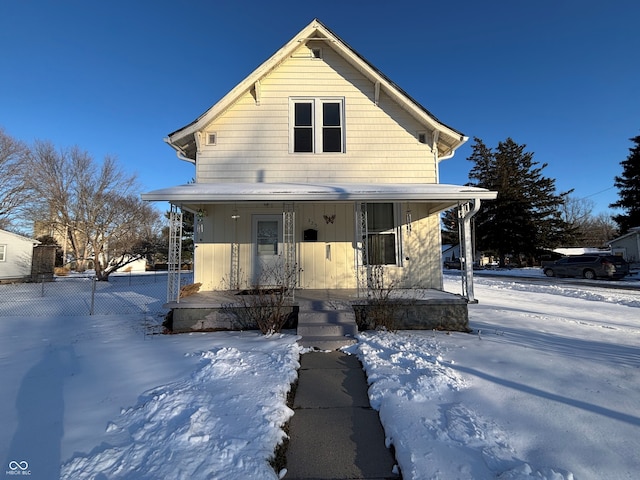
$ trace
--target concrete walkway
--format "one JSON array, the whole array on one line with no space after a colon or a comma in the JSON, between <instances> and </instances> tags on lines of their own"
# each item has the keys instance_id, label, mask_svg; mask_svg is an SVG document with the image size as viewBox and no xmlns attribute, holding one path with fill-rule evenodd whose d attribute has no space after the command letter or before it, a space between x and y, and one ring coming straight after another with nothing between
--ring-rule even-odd
<instances>
[{"instance_id":1,"label":"concrete walkway","mask_svg":"<svg viewBox=\"0 0 640 480\"><path fill-rule=\"evenodd\" d=\"M313 352L302 355L298 383L293 406L295 413L290 422L290 440L286 456L288 473L285 480L306 479L326 480L335 479L364 479L377 480L402 478L392 472L395 462L393 455L385 446L385 436L376 411L371 408L368 399L366 378L358 358L337 351L329 353Z\"/></svg>"}]
</instances>

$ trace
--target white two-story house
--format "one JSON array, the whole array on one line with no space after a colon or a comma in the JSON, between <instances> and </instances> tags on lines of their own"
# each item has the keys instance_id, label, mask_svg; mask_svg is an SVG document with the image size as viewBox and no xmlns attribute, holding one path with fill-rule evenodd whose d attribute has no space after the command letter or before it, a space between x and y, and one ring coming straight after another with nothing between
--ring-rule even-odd
<instances>
[{"instance_id":1,"label":"white two-story house","mask_svg":"<svg viewBox=\"0 0 640 480\"><path fill-rule=\"evenodd\" d=\"M318 20L314 20L201 116L168 136L166 142L175 149L179 158L195 165L195 183L170 187L142 194L146 201L169 201L173 207L173 239L179 240L178 212L188 210L195 214L194 281L202 284L201 291L229 290L274 285L304 289L366 289L368 272L375 266L397 288L442 289L442 264L439 213L448 208L462 206L462 218L468 220L478 209L481 200L496 198L496 192L464 186L439 184L439 163L451 157L468 138L435 117ZM176 286L170 283L169 300L178 300ZM171 251L180 251L174 242Z\"/></svg>"}]
</instances>

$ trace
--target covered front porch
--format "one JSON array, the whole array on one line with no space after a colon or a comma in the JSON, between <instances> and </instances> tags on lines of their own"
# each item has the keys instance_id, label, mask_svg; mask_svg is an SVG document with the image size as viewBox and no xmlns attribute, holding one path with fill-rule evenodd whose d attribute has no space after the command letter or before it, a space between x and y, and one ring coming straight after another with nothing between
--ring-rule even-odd
<instances>
[{"instance_id":1,"label":"covered front porch","mask_svg":"<svg viewBox=\"0 0 640 480\"><path fill-rule=\"evenodd\" d=\"M168 302L180 304L178 270L180 247L183 209L195 214L195 281L202 284L202 292L248 289L258 286L281 286L293 298L300 290L355 290L359 298L369 298L372 288L382 288L442 290L442 267L439 212L456 206L460 213L463 271L463 298L473 302L472 257L470 219L479 208L481 199L495 199L495 193L479 188L437 184L345 184L335 185L254 183L248 184L189 184L155 191L142 195L145 200L166 200L172 204L170 245Z\"/></svg>"},{"instance_id":2,"label":"covered front porch","mask_svg":"<svg viewBox=\"0 0 640 480\"><path fill-rule=\"evenodd\" d=\"M333 348L353 338L358 331L374 328L383 311L391 329L436 329L468 331L468 302L474 302L470 219L479 210L481 199L495 199L495 193L481 188L436 184L320 184L224 183L183 185L144 194L143 199L153 201L163 200L172 203L168 299L167 307L171 309L171 331L180 332L255 328L241 313L265 308L259 295L281 294L276 303L286 311L287 321L283 328L296 330L305 346ZM440 228L440 211L458 207L461 231L462 296L443 292ZM180 296L180 248L183 208L195 214L195 248L194 281L203 285L197 294L184 298Z\"/></svg>"}]
</instances>

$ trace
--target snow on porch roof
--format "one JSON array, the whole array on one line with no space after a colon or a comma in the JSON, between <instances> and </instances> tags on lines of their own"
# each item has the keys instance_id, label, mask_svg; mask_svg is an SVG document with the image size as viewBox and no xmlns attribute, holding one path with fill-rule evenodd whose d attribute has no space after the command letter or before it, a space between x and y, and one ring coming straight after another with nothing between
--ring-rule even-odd
<instances>
[{"instance_id":1,"label":"snow on porch roof","mask_svg":"<svg viewBox=\"0 0 640 480\"><path fill-rule=\"evenodd\" d=\"M496 198L497 192L475 187L442 184L315 184L271 183L194 183L155 190L142 194L142 199L148 201L168 201L172 203L213 203L281 201L285 202L344 201L361 201L365 202L386 201L448 202L454 204L459 201L466 201L474 199L491 200Z\"/></svg>"}]
</instances>

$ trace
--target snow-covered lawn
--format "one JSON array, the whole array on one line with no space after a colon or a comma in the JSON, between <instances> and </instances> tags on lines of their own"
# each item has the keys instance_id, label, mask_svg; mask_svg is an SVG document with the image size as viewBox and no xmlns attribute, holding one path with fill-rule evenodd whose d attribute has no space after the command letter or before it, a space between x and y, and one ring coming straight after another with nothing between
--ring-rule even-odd
<instances>
[{"instance_id":1,"label":"snow-covered lawn","mask_svg":"<svg viewBox=\"0 0 640 480\"><path fill-rule=\"evenodd\" d=\"M469 306L472 334L436 332L363 333L351 352L361 357L369 377L371 405L379 409L389 443L393 443L405 479L633 479L640 469L640 292L537 284L528 286L498 278L477 277L475 293L481 303ZM265 338L253 332L179 335L146 335L141 315L0 317L0 459L7 476L20 472L27 464L32 478L55 479L276 479L267 461L283 434L280 426L294 413L285 406L286 393L296 374L300 351L293 334ZM459 287L453 275L446 275L445 288L455 293Z\"/></svg>"}]
</instances>

